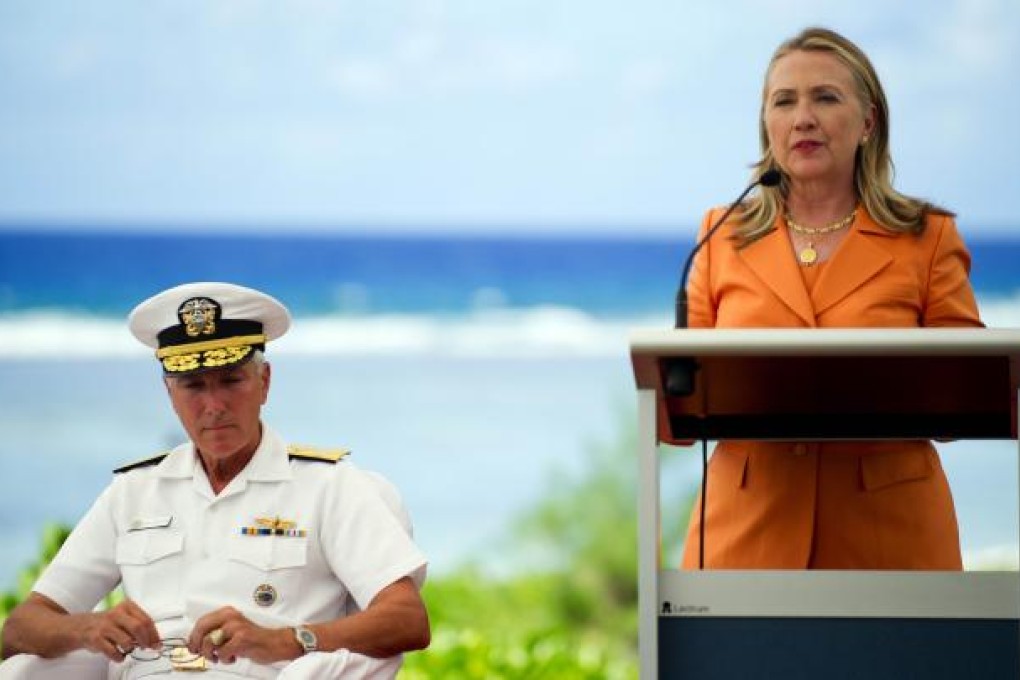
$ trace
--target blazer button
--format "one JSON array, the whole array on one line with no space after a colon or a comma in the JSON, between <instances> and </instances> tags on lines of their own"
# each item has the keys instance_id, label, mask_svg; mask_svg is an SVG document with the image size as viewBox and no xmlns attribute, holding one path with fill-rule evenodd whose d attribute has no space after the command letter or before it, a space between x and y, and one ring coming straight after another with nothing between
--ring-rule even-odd
<instances>
[{"instance_id":1,"label":"blazer button","mask_svg":"<svg viewBox=\"0 0 1020 680\"><path fill-rule=\"evenodd\" d=\"M803 443L796 443L793 448L793 454L796 456L803 456L808 453L808 449L807 444Z\"/></svg>"}]
</instances>

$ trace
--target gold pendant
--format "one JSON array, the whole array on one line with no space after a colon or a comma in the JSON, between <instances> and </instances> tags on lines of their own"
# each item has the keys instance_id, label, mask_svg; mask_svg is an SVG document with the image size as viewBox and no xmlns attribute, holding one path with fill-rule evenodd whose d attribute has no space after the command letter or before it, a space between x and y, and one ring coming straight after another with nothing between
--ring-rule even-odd
<instances>
[{"instance_id":1,"label":"gold pendant","mask_svg":"<svg viewBox=\"0 0 1020 680\"><path fill-rule=\"evenodd\" d=\"M799 259L802 264L810 265L817 261L818 256L817 251L813 248L813 244L809 244L799 251Z\"/></svg>"}]
</instances>

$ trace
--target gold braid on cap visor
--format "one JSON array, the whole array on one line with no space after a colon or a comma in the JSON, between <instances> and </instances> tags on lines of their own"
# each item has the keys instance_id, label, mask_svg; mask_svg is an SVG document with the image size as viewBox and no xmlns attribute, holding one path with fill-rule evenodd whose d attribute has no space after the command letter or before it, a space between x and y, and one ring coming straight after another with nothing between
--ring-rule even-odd
<instances>
[{"instance_id":1,"label":"gold braid on cap visor","mask_svg":"<svg viewBox=\"0 0 1020 680\"><path fill-rule=\"evenodd\" d=\"M264 344L267 338L263 333L258 335L241 336L160 348L156 353L166 371L172 373L177 373L195 370L201 368L212 368L234 364L247 356L252 350L253 345Z\"/></svg>"}]
</instances>

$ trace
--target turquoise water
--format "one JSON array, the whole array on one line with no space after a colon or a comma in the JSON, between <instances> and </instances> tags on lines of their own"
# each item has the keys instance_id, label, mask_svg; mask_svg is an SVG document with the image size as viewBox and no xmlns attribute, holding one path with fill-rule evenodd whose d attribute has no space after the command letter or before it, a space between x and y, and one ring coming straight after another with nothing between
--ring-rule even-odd
<instances>
[{"instance_id":1,"label":"turquoise water","mask_svg":"<svg viewBox=\"0 0 1020 680\"><path fill-rule=\"evenodd\" d=\"M630 328L670 326L676 273L687 245L682 239L509 238L255 237L236 235L29 234L0 231L0 463L5 471L0 520L5 528L0 555L0 589L35 555L40 527L49 518L73 523L108 481L111 468L175 444L182 436L162 390L155 362L128 334L122 318L136 301L164 286L200 278L232 280L268 289L291 305L297 319L293 332L268 348L276 371L266 419L286 436L301 443L351 447L359 465L384 472L398 484L415 519L418 538L439 572L471 559L508 569L518 562L506 539L508 525L520 512L548 494L552 470L582 471L590 443L609 440L633 418L633 388L626 337ZM944 447L945 464L957 499L965 550L973 557L1004 551L1015 556L1018 535L1016 445L1008 442L961 443ZM975 286L988 325L1020 327L1020 275L1020 241L972 242ZM693 451L664 458L666 485L693 486L700 466Z\"/></svg>"}]
</instances>

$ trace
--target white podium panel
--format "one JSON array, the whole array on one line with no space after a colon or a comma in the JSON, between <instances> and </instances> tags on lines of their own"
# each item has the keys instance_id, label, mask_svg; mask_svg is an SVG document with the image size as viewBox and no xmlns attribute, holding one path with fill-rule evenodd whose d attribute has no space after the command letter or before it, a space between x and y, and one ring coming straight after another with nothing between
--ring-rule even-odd
<instances>
[{"instance_id":1,"label":"white podium panel","mask_svg":"<svg viewBox=\"0 0 1020 680\"><path fill-rule=\"evenodd\" d=\"M1020 331L979 329L686 329L637 331L631 335L631 351L638 391L639 431L639 641L642 678L675 677L849 677L892 678L924 668L926 678L949 678L980 669L981 677L1020 677L1020 573L992 573L801 571L660 571L659 480L658 444L706 439L843 440L888 439L1017 439ZM972 665L975 652L984 656L979 666Z\"/></svg>"}]
</instances>

